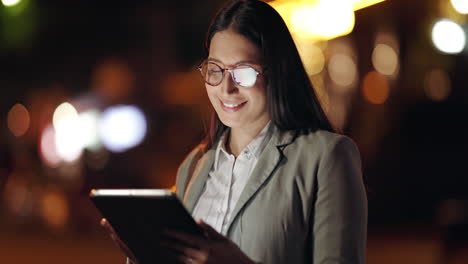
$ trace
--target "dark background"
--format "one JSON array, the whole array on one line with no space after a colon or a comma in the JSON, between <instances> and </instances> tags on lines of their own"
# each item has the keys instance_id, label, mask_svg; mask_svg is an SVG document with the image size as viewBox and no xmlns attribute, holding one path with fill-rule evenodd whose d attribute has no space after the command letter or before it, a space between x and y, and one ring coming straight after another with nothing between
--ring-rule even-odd
<instances>
[{"instance_id":1,"label":"dark background","mask_svg":"<svg viewBox=\"0 0 468 264\"><path fill-rule=\"evenodd\" d=\"M10 8L0 5L0 255L6 263L103 263L123 261L121 255L98 225L99 216L86 197L91 188L169 188L173 185L177 168L184 157L202 138L207 123L210 105L195 67L204 57L203 39L211 18L224 1L219 0L189 1L41 1L23 0L20 7ZM329 41L330 45L341 40L351 41L355 47L360 81L372 69L371 56L376 34L383 28L391 28L398 40L400 65L398 76L391 82L389 98L382 104L371 104L359 93L359 83L350 97L346 119L340 129L355 140L361 151L369 201L369 238L368 263L465 263L467 254L468 166L468 126L467 51L457 55L442 54L435 49L430 38L430 28L435 19L451 13L447 11L448 0L388 0L382 3L357 11L355 28L350 35ZM81 161L51 169L41 161L38 144L41 129L50 122L55 108L64 101L86 102L99 109L118 104L132 104L142 108L148 121L148 133L142 144L123 153L102 152L103 165L95 169L85 160L94 158L92 153L85 153ZM443 69L450 78L450 94L444 101L434 101L424 95L424 73L433 68ZM31 121L28 131L20 137L14 137L7 127L7 114L16 102L28 107ZM99 72L107 67L115 70L101 78ZM128 85L111 85L128 81ZM467 16L457 16L463 22ZM325 92L330 91L325 83Z\"/></svg>"}]
</instances>

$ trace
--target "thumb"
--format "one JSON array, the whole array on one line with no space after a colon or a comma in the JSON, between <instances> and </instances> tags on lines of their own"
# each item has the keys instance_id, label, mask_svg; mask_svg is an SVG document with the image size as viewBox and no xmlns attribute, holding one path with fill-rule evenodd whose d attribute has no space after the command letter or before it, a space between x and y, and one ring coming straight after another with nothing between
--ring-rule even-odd
<instances>
[{"instance_id":1,"label":"thumb","mask_svg":"<svg viewBox=\"0 0 468 264\"><path fill-rule=\"evenodd\" d=\"M208 224L203 221L204 220L199 220L198 224L204 230L207 235L208 238L214 240L221 240L226 239L223 235L219 233L212 227Z\"/></svg>"}]
</instances>

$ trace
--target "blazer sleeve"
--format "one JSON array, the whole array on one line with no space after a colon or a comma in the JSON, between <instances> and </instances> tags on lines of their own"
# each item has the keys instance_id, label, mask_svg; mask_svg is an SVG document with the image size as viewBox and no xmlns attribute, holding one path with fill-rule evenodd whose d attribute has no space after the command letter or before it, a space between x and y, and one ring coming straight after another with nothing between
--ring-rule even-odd
<instances>
[{"instance_id":1,"label":"blazer sleeve","mask_svg":"<svg viewBox=\"0 0 468 264\"><path fill-rule=\"evenodd\" d=\"M358 264L365 263L366 253L367 223L367 199L362 177L360 154L355 144L349 138L342 136L323 153L316 176L316 195L312 220L312 247L314 264Z\"/></svg>"}]
</instances>

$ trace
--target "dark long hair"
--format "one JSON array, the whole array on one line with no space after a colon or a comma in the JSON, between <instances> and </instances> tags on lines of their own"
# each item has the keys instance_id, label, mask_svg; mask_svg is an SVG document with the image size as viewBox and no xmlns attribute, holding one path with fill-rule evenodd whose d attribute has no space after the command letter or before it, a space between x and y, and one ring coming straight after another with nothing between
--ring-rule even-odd
<instances>
[{"instance_id":1,"label":"dark long hair","mask_svg":"<svg viewBox=\"0 0 468 264\"><path fill-rule=\"evenodd\" d=\"M302 63L299 54L289 31L281 16L269 4L256 0L235 0L223 7L215 16L208 30L205 45L207 54L208 54L212 38L218 32L229 29L245 37L254 43L262 53L263 66L267 69L265 74L267 86L266 91L268 110L272 122L281 131L291 130L310 131L320 130L334 131L322 108ZM210 126L204 142L205 150L211 148L227 128L213 110Z\"/></svg>"}]
</instances>

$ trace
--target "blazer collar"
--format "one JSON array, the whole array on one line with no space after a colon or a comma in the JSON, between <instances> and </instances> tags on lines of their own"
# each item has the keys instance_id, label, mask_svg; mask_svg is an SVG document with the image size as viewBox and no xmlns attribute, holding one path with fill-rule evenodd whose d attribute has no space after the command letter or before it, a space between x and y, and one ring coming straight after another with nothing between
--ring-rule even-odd
<instances>
[{"instance_id":1,"label":"blazer collar","mask_svg":"<svg viewBox=\"0 0 468 264\"><path fill-rule=\"evenodd\" d=\"M246 205L265 184L267 184L267 180L271 177L276 169L281 163L284 157L283 152L284 147L292 143L297 134L295 131L289 131L281 132L276 126L272 136L272 137L266 146L261 155L239 198L231 215L227 233L229 235L232 224L236 219L241 211L245 208Z\"/></svg>"},{"instance_id":2,"label":"blazer collar","mask_svg":"<svg viewBox=\"0 0 468 264\"><path fill-rule=\"evenodd\" d=\"M197 162L197 163L189 182L183 199L186 206L189 212L192 213L194 209L195 205L199 198L204 187L206 181L208 177L210 171L214 163L215 157L215 148L212 148L205 153L198 161L194 160L193 162Z\"/></svg>"},{"instance_id":3,"label":"blazer collar","mask_svg":"<svg viewBox=\"0 0 468 264\"><path fill-rule=\"evenodd\" d=\"M245 206L248 201L253 198L253 197L271 175L280 163L283 158L282 150L293 141L297 134L295 131L287 131L283 132L275 127L271 138L260 156L256 166L248 180L246 185L240 196L238 201L231 215L231 218L228 230L228 235L231 224L237 217L239 213ZM216 146L206 152L198 161L194 160L193 162L197 162L195 169L185 192L183 200L187 207L188 211L192 213L197 202L203 190L210 171L214 165Z\"/></svg>"}]
</instances>

